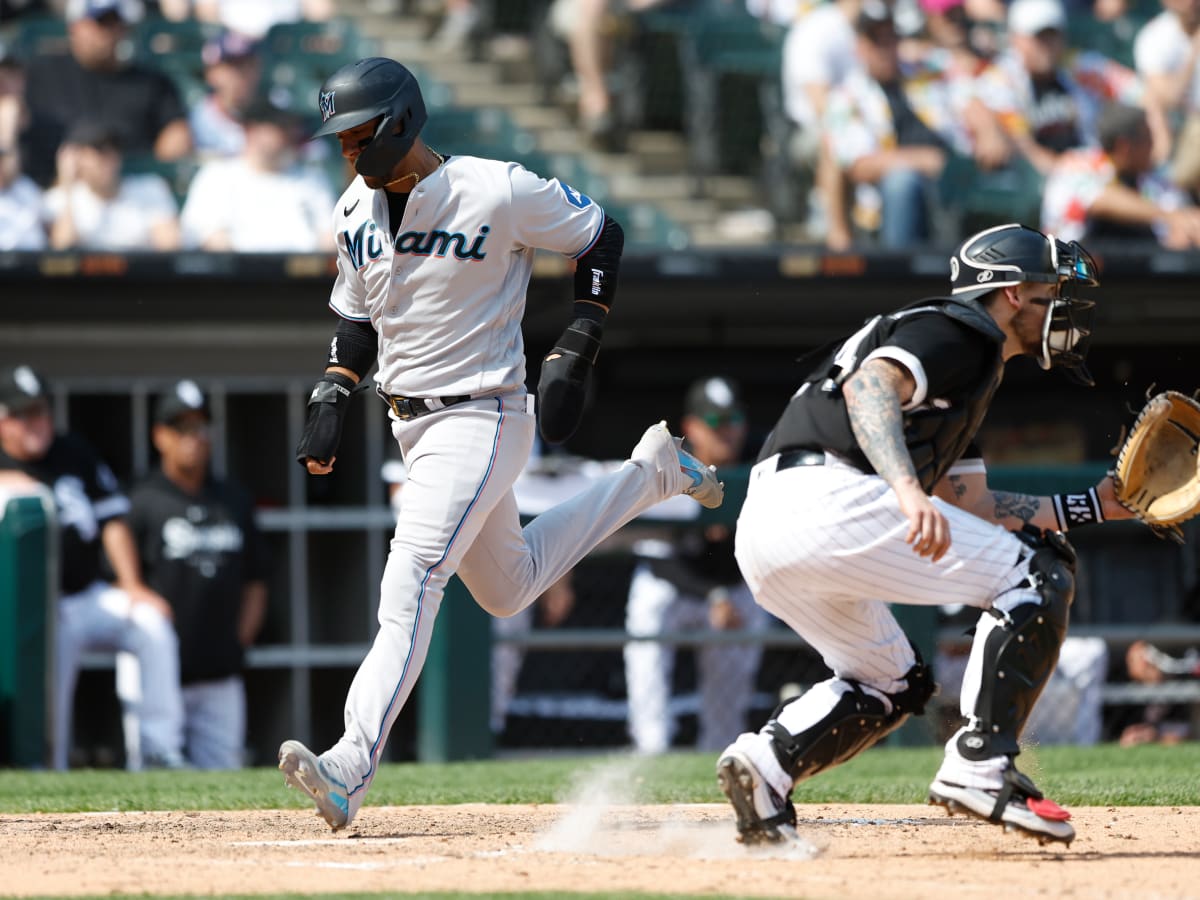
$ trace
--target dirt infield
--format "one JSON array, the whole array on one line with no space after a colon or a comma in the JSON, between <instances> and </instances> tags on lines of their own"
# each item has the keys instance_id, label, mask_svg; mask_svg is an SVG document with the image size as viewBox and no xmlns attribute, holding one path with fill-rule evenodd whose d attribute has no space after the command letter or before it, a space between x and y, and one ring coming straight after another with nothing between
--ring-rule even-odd
<instances>
[{"instance_id":1,"label":"dirt infield","mask_svg":"<svg viewBox=\"0 0 1200 900\"><path fill-rule=\"evenodd\" d=\"M926 806L809 805L797 808L805 844L782 852L751 852L733 841L731 814L726 806L471 806L365 808L347 834L335 836L310 811L168 812L0 816L0 894L224 893L453 890L640 891L829 898L928 898L950 888L954 897L1200 898L1200 808L1086 808L1073 811L1078 837L1071 847L1045 845Z\"/></svg>"}]
</instances>

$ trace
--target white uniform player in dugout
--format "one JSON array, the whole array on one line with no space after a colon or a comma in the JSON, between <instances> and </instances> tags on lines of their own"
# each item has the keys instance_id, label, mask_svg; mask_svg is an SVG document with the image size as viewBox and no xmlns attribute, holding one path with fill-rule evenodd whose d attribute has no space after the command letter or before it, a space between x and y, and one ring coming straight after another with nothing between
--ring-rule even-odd
<instances>
[{"instance_id":1,"label":"white uniform player in dugout","mask_svg":"<svg viewBox=\"0 0 1200 900\"><path fill-rule=\"evenodd\" d=\"M533 398L527 394L521 324L535 247L560 252L577 260L573 320L543 362L538 385L538 427L547 443L562 443L576 430L615 287L623 242L622 228L585 195L556 180L544 180L514 163L438 154L418 138L427 116L418 84L407 68L390 59L369 58L344 66L327 79L318 96L323 123L315 135L334 134L358 173L334 211L338 272L329 303L339 318L323 375L314 388L296 458L312 475L332 472L346 408L357 385L377 361L377 391L389 406L392 428L409 474L382 582L378 634L348 689L343 738L319 757L297 740L282 743L278 762L288 784L307 793L334 831L351 824L375 775L386 738L423 665L446 581L456 572L482 608L496 616L512 616L529 605L607 535L662 500L683 492L709 508L720 505L724 492L713 471L682 450L662 422L647 429L625 465L521 528L512 486L532 450L535 425Z\"/></svg>"},{"instance_id":2,"label":"white uniform player in dugout","mask_svg":"<svg viewBox=\"0 0 1200 900\"><path fill-rule=\"evenodd\" d=\"M945 758L929 790L929 801L1046 841L1070 842L1075 834L1067 812L1050 800L1015 765L1021 731L1056 664L1074 593L1074 552L1061 533L1071 527L1132 516L1115 499L1110 477L1084 493L1039 497L993 491L973 442L1009 358L1025 354L1091 384L1085 365L1093 302L1076 297L1075 288L1097 284L1093 263L1083 248L1018 224L981 231L966 241L951 260L952 296L925 300L871 320L854 334L804 357L802 380L754 465L736 533L735 554L758 603L788 624L820 653L835 676L780 706L760 732L743 734L722 753L717 765L718 782L734 808L740 840L749 843L783 841L794 835L793 787L804 779L852 758L922 711L935 689L931 673L886 605L959 603L981 609L960 696L964 724L945 746Z\"/></svg>"}]
</instances>

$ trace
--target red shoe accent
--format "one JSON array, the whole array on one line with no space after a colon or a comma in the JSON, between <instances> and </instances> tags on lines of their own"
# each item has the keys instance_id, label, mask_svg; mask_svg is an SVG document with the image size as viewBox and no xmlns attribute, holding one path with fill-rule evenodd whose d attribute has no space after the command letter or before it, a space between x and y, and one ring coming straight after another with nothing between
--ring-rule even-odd
<instances>
[{"instance_id":1,"label":"red shoe accent","mask_svg":"<svg viewBox=\"0 0 1200 900\"><path fill-rule=\"evenodd\" d=\"M1071 814L1053 801L1048 799L1039 799L1028 798L1026 802L1027 807L1035 814L1041 818L1051 821L1065 821L1071 818Z\"/></svg>"}]
</instances>

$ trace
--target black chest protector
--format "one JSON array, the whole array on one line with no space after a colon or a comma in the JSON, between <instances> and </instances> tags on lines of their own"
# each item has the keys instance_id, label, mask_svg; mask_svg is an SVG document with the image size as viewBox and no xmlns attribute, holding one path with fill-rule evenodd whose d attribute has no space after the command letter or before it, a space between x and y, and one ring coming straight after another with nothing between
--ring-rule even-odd
<instances>
[{"instance_id":1,"label":"black chest protector","mask_svg":"<svg viewBox=\"0 0 1200 900\"><path fill-rule=\"evenodd\" d=\"M843 383L874 350L888 343L899 322L910 316L947 316L964 326L960 352L978 360L974 374L936 396L928 396L920 406L904 412L905 442L922 486L927 494L965 450L979 428L1002 377L1004 334L977 301L954 298L925 299L889 314L873 318L851 336L819 348L801 359L804 382L790 401L760 454L760 460L786 449L828 450L839 454L866 472L875 472L853 434L842 390Z\"/></svg>"}]
</instances>

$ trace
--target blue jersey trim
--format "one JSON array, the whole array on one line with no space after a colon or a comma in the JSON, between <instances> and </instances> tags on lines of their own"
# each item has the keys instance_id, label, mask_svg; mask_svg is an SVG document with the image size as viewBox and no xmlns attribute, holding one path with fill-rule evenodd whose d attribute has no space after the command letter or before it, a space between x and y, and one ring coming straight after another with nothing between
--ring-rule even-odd
<instances>
[{"instance_id":1,"label":"blue jersey trim","mask_svg":"<svg viewBox=\"0 0 1200 900\"><path fill-rule=\"evenodd\" d=\"M598 241L604 229L607 218L603 208L597 207L601 214L600 225L595 234L585 247L571 258L574 259L579 259L593 248Z\"/></svg>"},{"instance_id":2,"label":"blue jersey trim","mask_svg":"<svg viewBox=\"0 0 1200 900\"><path fill-rule=\"evenodd\" d=\"M347 315L338 309L331 300L328 304L329 308L339 317L348 321L361 322L367 322L371 321L370 316L358 317Z\"/></svg>"},{"instance_id":3,"label":"blue jersey trim","mask_svg":"<svg viewBox=\"0 0 1200 900\"><path fill-rule=\"evenodd\" d=\"M376 754L381 748L384 726L391 713L407 677L421 623L424 596L431 575L442 565L468 517L475 507L494 469L505 417L502 398L496 398L499 415L488 464L483 477L474 495L455 528L440 558L427 569L421 583L409 652L405 660L400 679L385 710L383 720L379 725L379 734L371 747L369 769L358 785L349 791L348 796L352 796L363 788L372 777L376 767Z\"/></svg>"}]
</instances>

